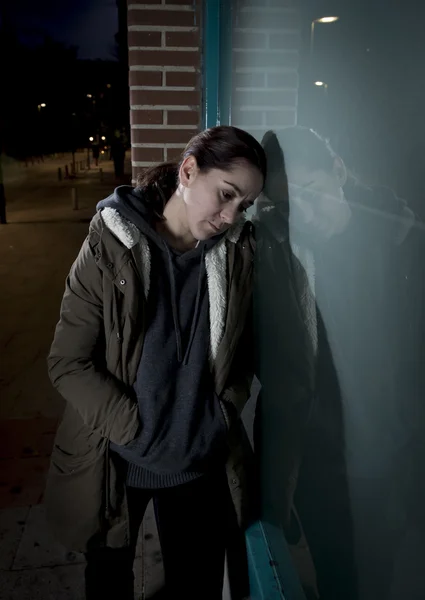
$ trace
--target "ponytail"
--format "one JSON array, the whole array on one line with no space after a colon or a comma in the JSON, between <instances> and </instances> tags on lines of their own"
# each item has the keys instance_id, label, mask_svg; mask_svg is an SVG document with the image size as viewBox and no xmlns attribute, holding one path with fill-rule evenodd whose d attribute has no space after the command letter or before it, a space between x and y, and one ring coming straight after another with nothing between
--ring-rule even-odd
<instances>
[{"instance_id":1,"label":"ponytail","mask_svg":"<svg viewBox=\"0 0 425 600\"><path fill-rule=\"evenodd\" d=\"M178 163L172 162L165 162L149 168L145 171L138 175L136 189L142 192L145 201L152 209L154 213L159 219L163 218L163 212L166 204L177 188L178 182Z\"/></svg>"}]
</instances>

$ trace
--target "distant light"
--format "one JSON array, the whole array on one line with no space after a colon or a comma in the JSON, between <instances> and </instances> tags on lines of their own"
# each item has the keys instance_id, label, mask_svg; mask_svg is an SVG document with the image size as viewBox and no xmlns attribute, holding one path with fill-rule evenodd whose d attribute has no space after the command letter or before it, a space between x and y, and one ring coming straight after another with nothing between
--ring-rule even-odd
<instances>
[{"instance_id":1,"label":"distant light","mask_svg":"<svg viewBox=\"0 0 425 600\"><path fill-rule=\"evenodd\" d=\"M87 98L91 98L90 99L92 98L92 94L87 94Z\"/></svg>"},{"instance_id":2,"label":"distant light","mask_svg":"<svg viewBox=\"0 0 425 600\"><path fill-rule=\"evenodd\" d=\"M107 88L111 88L111 84L108 83L106 86Z\"/></svg>"},{"instance_id":3,"label":"distant light","mask_svg":"<svg viewBox=\"0 0 425 600\"><path fill-rule=\"evenodd\" d=\"M101 137L102 141L105 141L107 139L105 138L107 137L103 136Z\"/></svg>"},{"instance_id":4,"label":"distant light","mask_svg":"<svg viewBox=\"0 0 425 600\"><path fill-rule=\"evenodd\" d=\"M93 142L94 140L93 136L92 138L91 136L89 139L90 142Z\"/></svg>"},{"instance_id":5,"label":"distant light","mask_svg":"<svg viewBox=\"0 0 425 600\"><path fill-rule=\"evenodd\" d=\"M46 106L46 104L45 103L41 103L40 106L41 108L45 108Z\"/></svg>"},{"instance_id":6,"label":"distant light","mask_svg":"<svg viewBox=\"0 0 425 600\"><path fill-rule=\"evenodd\" d=\"M335 22L339 20L339 17L337 16L326 16L328 17L323 17L316 19L316 22L321 23L331 23Z\"/></svg>"},{"instance_id":7,"label":"distant light","mask_svg":"<svg viewBox=\"0 0 425 600\"><path fill-rule=\"evenodd\" d=\"M101 154L105 154L104 149L103 151L102 149Z\"/></svg>"},{"instance_id":8,"label":"distant light","mask_svg":"<svg viewBox=\"0 0 425 600\"><path fill-rule=\"evenodd\" d=\"M316 81L315 84L316 86L321 87L325 85L324 82L320 81Z\"/></svg>"}]
</instances>

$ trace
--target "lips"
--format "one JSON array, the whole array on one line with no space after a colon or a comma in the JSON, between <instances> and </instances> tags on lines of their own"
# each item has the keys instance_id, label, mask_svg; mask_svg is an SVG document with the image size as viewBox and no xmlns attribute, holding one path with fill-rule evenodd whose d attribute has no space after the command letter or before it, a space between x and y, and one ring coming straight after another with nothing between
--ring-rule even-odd
<instances>
[{"instance_id":1,"label":"lips","mask_svg":"<svg viewBox=\"0 0 425 600\"><path fill-rule=\"evenodd\" d=\"M220 233L220 228L217 228L213 223L209 222L210 225L214 231L218 233L219 231Z\"/></svg>"}]
</instances>

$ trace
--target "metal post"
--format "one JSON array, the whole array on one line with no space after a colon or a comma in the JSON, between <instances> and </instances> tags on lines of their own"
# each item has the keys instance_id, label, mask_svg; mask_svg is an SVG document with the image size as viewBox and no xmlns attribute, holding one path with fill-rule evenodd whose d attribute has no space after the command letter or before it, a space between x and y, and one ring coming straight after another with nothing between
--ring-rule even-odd
<instances>
[{"instance_id":1,"label":"metal post","mask_svg":"<svg viewBox=\"0 0 425 600\"><path fill-rule=\"evenodd\" d=\"M205 91L204 100L204 127L209 128L218 125L220 121L219 108L219 82L220 66L218 58L220 55L220 2L217 0L204 0L204 7L204 87Z\"/></svg>"},{"instance_id":2,"label":"metal post","mask_svg":"<svg viewBox=\"0 0 425 600\"><path fill-rule=\"evenodd\" d=\"M7 224L6 211L6 200L3 181L2 158L2 154L0 151L0 224Z\"/></svg>"},{"instance_id":3,"label":"metal post","mask_svg":"<svg viewBox=\"0 0 425 600\"><path fill-rule=\"evenodd\" d=\"M79 206L78 205L78 194L77 189L76 187L72 187L71 190L72 206L73 210L78 210Z\"/></svg>"},{"instance_id":4,"label":"metal post","mask_svg":"<svg viewBox=\"0 0 425 600\"><path fill-rule=\"evenodd\" d=\"M226 0L220 0L220 11L219 16L220 38L219 73L218 90L218 116L220 125L231 125L232 119L232 61L228 58L232 56L233 46L233 3Z\"/></svg>"},{"instance_id":5,"label":"metal post","mask_svg":"<svg viewBox=\"0 0 425 600\"><path fill-rule=\"evenodd\" d=\"M58 180L61 181L62 181L62 170L59 166L58 171Z\"/></svg>"},{"instance_id":6,"label":"metal post","mask_svg":"<svg viewBox=\"0 0 425 600\"><path fill-rule=\"evenodd\" d=\"M310 45L310 55L313 56L314 47L314 43L315 25L316 21L314 19L311 24L311 28Z\"/></svg>"}]
</instances>

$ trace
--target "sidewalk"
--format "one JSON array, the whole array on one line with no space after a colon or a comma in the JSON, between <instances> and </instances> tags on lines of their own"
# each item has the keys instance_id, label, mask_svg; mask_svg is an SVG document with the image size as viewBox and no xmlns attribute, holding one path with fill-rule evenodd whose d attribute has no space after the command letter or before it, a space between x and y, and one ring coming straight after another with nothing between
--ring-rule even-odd
<instances>
[{"instance_id":1,"label":"sidewalk","mask_svg":"<svg viewBox=\"0 0 425 600\"><path fill-rule=\"evenodd\" d=\"M75 180L57 181L58 162L69 162L63 158L28 167L23 176L5 179L8 225L0 226L0 399L0 600L83 600L84 557L67 551L51 538L46 528L42 502L45 478L57 423L63 409L63 401L50 384L46 371L46 358L58 317L60 301L64 290L64 280L85 236L97 202L111 192L115 185L111 162L101 163L104 174L101 182L98 168L80 172ZM137 599L150 598L162 585L161 556L152 509L145 517L136 563ZM77 188L80 210L72 210L71 187ZM143 547L144 556L143 566L140 556Z\"/></svg>"}]
</instances>

